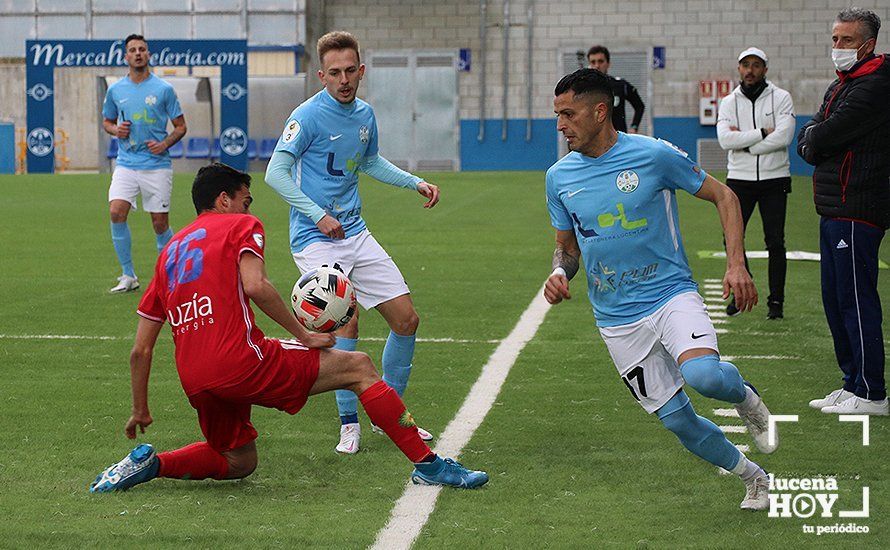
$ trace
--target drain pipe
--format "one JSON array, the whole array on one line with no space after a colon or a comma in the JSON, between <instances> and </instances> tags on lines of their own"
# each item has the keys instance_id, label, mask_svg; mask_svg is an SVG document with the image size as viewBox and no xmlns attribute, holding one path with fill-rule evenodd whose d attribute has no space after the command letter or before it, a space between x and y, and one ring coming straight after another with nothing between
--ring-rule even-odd
<instances>
[{"instance_id":1,"label":"drain pipe","mask_svg":"<svg viewBox=\"0 0 890 550\"><path fill-rule=\"evenodd\" d=\"M504 0L503 38L503 87L502 110L502 141L507 141L508 111L508 89L509 67L509 39L510 23L509 12L510 0Z\"/></svg>"},{"instance_id":2,"label":"drain pipe","mask_svg":"<svg viewBox=\"0 0 890 550\"><path fill-rule=\"evenodd\" d=\"M528 0L527 5L527 104L526 142L530 142L532 138L532 112L533 90L533 33L534 0Z\"/></svg>"},{"instance_id":3,"label":"drain pipe","mask_svg":"<svg viewBox=\"0 0 890 550\"><path fill-rule=\"evenodd\" d=\"M481 64L480 85L480 94L479 108L480 112L479 119L479 132L477 138L478 142L483 142L485 138L485 130L486 112L485 114L487 89L486 84L486 46L487 24L487 0L480 0L480 60Z\"/></svg>"}]
</instances>

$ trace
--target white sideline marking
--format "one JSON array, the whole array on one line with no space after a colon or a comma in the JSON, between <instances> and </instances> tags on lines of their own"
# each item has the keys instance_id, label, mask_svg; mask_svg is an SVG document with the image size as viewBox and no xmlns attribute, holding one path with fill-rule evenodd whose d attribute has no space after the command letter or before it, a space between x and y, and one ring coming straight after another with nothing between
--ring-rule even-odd
<instances>
[{"instance_id":1,"label":"white sideline marking","mask_svg":"<svg viewBox=\"0 0 890 550\"><path fill-rule=\"evenodd\" d=\"M722 281L721 279L711 278L705 278L703 282L713 284L718 284L718 283L722 285Z\"/></svg>"},{"instance_id":2,"label":"white sideline marking","mask_svg":"<svg viewBox=\"0 0 890 550\"><path fill-rule=\"evenodd\" d=\"M726 311L711 311L710 310L709 315L712 319L717 318L728 318L729 316L724 312Z\"/></svg>"},{"instance_id":3,"label":"white sideline marking","mask_svg":"<svg viewBox=\"0 0 890 550\"><path fill-rule=\"evenodd\" d=\"M442 456L457 458L493 405L508 374L523 348L535 335L550 307L544 298L542 286L511 332L493 352L456 415L438 438L434 451ZM409 549L427 521L435 506L441 487L435 487L414 485L409 481L403 494L396 503L387 523L377 536L373 549Z\"/></svg>"},{"instance_id":4,"label":"white sideline marking","mask_svg":"<svg viewBox=\"0 0 890 550\"><path fill-rule=\"evenodd\" d=\"M712 318L711 321L714 325L728 324L728 321L725 319L716 318Z\"/></svg>"},{"instance_id":5,"label":"white sideline marking","mask_svg":"<svg viewBox=\"0 0 890 550\"><path fill-rule=\"evenodd\" d=\"M733 408L731 409L723 408L718 409L713 409L713 414L717 416L724 417L730 417L739 418L739 414L737 410Z\"/></svg>"},{"instance_id":6,"label":"white sideline marking","mask_svg":"<svg viewBox=\"0 0 890 550\"><path fill-rule=\"evenodd\" d=\"M728 426L718 426L723 433L747 433L747 426L740 426L730 425Z\"/></svg>"},{"instance_id":7,"label":"white sideline marking","mask_svg":"<svg viewBox=\"0 0 890 550\"><path fill-rule=\"evenodd\" d=\"M706 283L702 285L704 289L709 290L720 290L722 293L723 287L724 286L720 283Z\"/></svg>"},{"instance_id":8,"label":"white sideline marking","mask_svg":"<svg viewBox=\"0 0 890 550\"><path fill-rule=\"evenodd\" d=\"M750 360L799 360L801 357L793 356L769 355L739 355L735 356L727 355L725 356L721 356L721 359L728 361L733 361L737 359Z\"/></svg>"},{"instance_id":9,"label":"white sideline marking","mask_svg":"<svg viewBox=\"0 0 890 550\"><path fill-rule=\"evenodd\" d=\"M722 301L723 292L721 288L720 290L714 289L706 289L704 292L706 299L709 298L715 299L718 298Z\"/></svg>"},{"instance_id":10,"label":"white sideline marking","mask_svg":"<svg viewBox=\"0 0 890 550\"><path fill-rule=\"evenodd\" d=\"M111 336L89 335L42 334L0 334L0 339L41 340L131 340L134 336ZM494 344L499 343L503 340L495 339L484 340L466 339L444 338L417 338L417 343L481 343ZM385 342L387 338L373 337L362 337L362 341Z\"/></svg>"},{"instance_id":11,"label":"white sideline marking","mask_svg":"<svg viewBox=\"0 0 890 550\"><path fill-rule=\"evenodd\" d=\"M750 452L750 446L746 444L737 444L739 445L734 445L740 452L745 453Z\"/></svg>"}]
</instances>

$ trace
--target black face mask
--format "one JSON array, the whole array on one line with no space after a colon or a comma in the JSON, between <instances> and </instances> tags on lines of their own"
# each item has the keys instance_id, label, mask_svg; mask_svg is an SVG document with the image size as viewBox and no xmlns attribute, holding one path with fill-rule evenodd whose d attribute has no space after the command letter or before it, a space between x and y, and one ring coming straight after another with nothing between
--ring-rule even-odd
<instances>
[{"instance_id":1,"label":"black face mask","mask_svg":"<svg viewBox=\"0 0 890 550\"><path fill-rule=\"evenodd\" d=\"M743 81L740 84L742 93L749 99L754 102L759 96L767 87L767 83L765 79L764 79L759 82L748 87Z\"/></svg>"}]
</instances>

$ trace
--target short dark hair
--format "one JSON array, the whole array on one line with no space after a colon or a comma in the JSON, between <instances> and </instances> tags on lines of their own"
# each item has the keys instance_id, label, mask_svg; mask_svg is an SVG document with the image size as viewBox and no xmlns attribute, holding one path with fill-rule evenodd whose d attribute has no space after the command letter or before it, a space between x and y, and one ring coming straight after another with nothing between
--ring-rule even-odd
<instances>
[{"instance_id":1,"label":"short dark hair","mask_svg":"<svg viewBox=\"0 0 890 550\"><path fill-rule=\"evenodd\" d=\"M251 176L222 163L215 162L199 169L193 183L192 190L192 198L197 213L212 209L217 197L224 192L232 198L242 186L250 188Z\"/></svg>"},{"instance_id":2,"label":"short dark hair","mask_svg":"<svg viewBox=\"0 0 890 550\"><path fill-rule=\"evenodd\" d=\"M139 40L145 42L147 46L147 42L145 39L143 35L137 34L134 33L127 36L124 40L124 48L126 51L128 43L133 40Z\"/></svg>"},{"instance_id":3,"label":"short dark hair","mask_svg":"<svg viewBox=\"0 0 890 550\"><path fill-rule=\"evenodd\" d=\"M594 45L588 50L587 55L588 60L591 55L603 53L606 60L610 64L610 54L609 49L602 45Z\"/></svg>"},{"instance_id":4,"label":"short dark hair","mask_svg":"<svg viewBox=\"0 0 890 550\"><path fill-rule=\"evenodd\" d=\"M357 59L360 63L359 43L355 36L348 32L344 31L332 31L322 36L317 42L317 51L319 64L323 66L323 61L324 55L329 51L334 50L353 49L356 53Z\"/></svg>"},{"instance_id":5,"label":"short dark hair","mask_svg":"<svg viewBox=\"0 0 890 550\"><path fill-rule=\"evenodd\" d=\"M866 9L855 7L850 7L839 12L836 18L836 22L860 22L865 31L864 39L867 40L872 38L876 39L881 26L881 21L878 15L872 11Z\"/></svg>"},{"instance_id":6,"label":"short dark hair","mask_svg":"<svg viewBox=\"0 0 890 550\"><path fill-rule=\"evenodd\" d=\"M614 96L608 76L596 69L583 68L575 71L563 77L556 86L554 92L555 96L561 95L571 90L575 93L576 97L588 94L595 94L600 96L604 99L607 106L609 115L611 114Z\"/></svg>"}]
</instances>

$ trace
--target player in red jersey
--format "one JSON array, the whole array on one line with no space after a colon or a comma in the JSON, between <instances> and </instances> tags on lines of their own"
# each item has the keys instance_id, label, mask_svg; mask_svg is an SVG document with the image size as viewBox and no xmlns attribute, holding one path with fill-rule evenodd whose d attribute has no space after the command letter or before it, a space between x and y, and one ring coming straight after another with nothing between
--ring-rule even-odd
<instances>
[{"instance_id":1,"label":"player in red jersey","mask_svg":"<svg viewBox=\"0 0 890 550\"><path fill-rule=\"evenodd\" d=\"M238 479L250 475L257 466L256 431L250 421L251 406L258 405L297 414L310 395L338 389L355 391L369 416L416 466L410 478L416 483L472 488L488 482L488 474L467 469L451 459L441 459L421 440L412 417L395 391L382 381L367 354L329 349L334 343L333 335L310 333L303 328L267 278L263 260L265 239L262 223L250 213L250 176L218 162L198 170L191 193L199 217L172 237L158 259L153 279L137 310L140 317L130 361L133 409L124 431L131 440L153 422L148 405L147 390L153 350L164 321L172 326L176 364L182 386L197 414L206 441L158 454L149 443L137 446L124 459L100 473L90 487L91 493L124 490L157 477L184 479ZM256 325L249 300L298 340L268 339Z\"/></svg>"}]
</instances>

